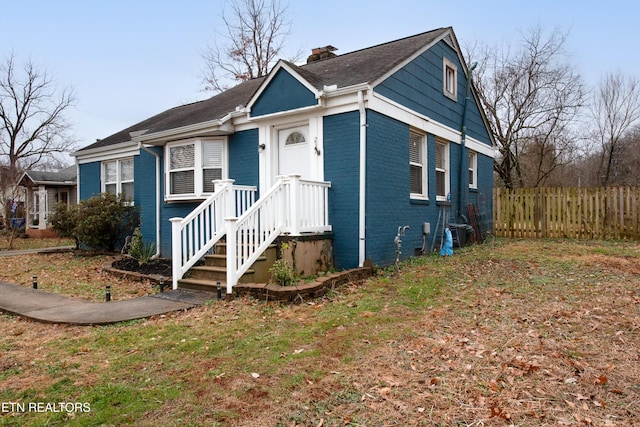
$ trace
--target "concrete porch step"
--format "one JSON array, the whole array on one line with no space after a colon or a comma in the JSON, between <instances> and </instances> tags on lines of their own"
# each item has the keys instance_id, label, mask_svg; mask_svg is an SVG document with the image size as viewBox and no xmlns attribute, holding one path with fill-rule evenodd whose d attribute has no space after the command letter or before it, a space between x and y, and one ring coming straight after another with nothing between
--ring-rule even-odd
<instances>
[{"instance_id":1,"label":"concrete porch step","mask_svg":"<svg viewBox=\"0 0 640 427\"><path fill-rule=\"evenodd\" d=\"M217 293L217 283L218 282L204 279L185 278L178 281L178 288L183 289L187 289L203 291ZM220 281L222 295L226 294L226 282Z\"/></svg>"}]
</instances>

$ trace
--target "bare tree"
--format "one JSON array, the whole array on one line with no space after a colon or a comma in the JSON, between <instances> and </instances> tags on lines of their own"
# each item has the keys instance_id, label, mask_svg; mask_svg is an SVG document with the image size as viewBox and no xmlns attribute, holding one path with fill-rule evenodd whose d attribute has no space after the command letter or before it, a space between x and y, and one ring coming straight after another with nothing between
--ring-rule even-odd
<instances>
[{"instance_id":1,"label":"bare tree","mask_svg":"<svg viewBox=\"0 0 640 427\"><path fill-rule=\"evenodd\" d=\"M0 120L2 127L0 134L0 159L11 172L21 168L28 169L40 165L59 153L68 152L76 142L69 136L70 126L64 114L75 104L75 95L73 89L69 88L58 91L54 88L54 82L47 72L38 68L29 60L19 71L12 54L0 67Z\"/></svg>"},{"instance_id":2,"label":"bare tree","mask_svg":"<svg viewBox=\"0 0 640 427\"><path fill-rule=\"evenodd\" d=\"M288 18L287 7L278 0L232 0L230 4L230 13L223 12L222 18L225 25L225 33L218 33L224 41L220 44L216 42L205 51L202 56L205 63L205 71L204 76L205 90L222 91L228 88L229 82L237 83L266 75L277 60L282 51L286 40L290 34L291 23Z\"/></svg>"},{"instance_id":3,"label":"bare tree","mask_svg":"<svg viewBox=\"0 0 640 427\"><path fill-rule=\"evenodd\" d=\"M640 125L638 125L625 134L625 136L622 142L622 155L619 161L619 172L620 178L618 184L634 186L640 185L640 174L637 172L640 171Z\"/></svg>"},{"instance_id":4,"label":"bare tree","mask_svg":"<svg viewBox=\"0 0 640 427\"><path fill-rule=\"evenodd\" d=\"M5 219L9 216L9 200L15 205L18 179L23 171L55 160L57 154L69 151L76 143L68 135L70 128L65 116L66 111L74 105L74 89L55 90L53 81L47 72L36 67L31 61L27 61L21 68L17 66L13 53L0 66L0 152L0 205L4 210Z\"/></svg>"},{"instance_id":5,"label":"bare tree","mask_svg":"<svg viewBox=\"0 0 640 427\"><path fill-rule=\"evenodd\" d=\"M619 163L623 157L622 144L626 133L631 131L634 124L637 124L640 119L640 80L634 77L626 76L619 72L607 74L601 81L595 96L594 102L592 106L592 114L594 121L596 137L602 149L598 173L600 184L605 186L619 181Z\"/></svg>"},{"instance_id":6,"label":"bare tree","mask_svg":"<svg viewBox=\"0 0 640 427\"><path fill-rule=\"evenodd\" d=\"M525 186L527 182L526 176L532 177L528 185L541 185L555 169L564 165L577 142L570 125L585 103L585 91L581 76L574 69L564 48L568 35L556 29L547 36L539 27L523 33L519 48L513 51L509 46L503 49L484 45L469 52L470 62L478 61L475 84L488 117L489 123L498 145L499 155L494 164L494 168L504 185L509 188ZM533 171L525 172L524 167L534 167ZM522 159L526 153L530 159L526 162Z\"/></svg>"}]
</instances>

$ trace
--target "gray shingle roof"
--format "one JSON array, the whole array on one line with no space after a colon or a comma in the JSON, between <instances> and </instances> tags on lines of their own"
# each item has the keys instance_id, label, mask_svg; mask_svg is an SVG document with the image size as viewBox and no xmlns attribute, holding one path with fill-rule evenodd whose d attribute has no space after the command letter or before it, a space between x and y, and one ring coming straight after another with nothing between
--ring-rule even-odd
<instances>
[{"instance_id":1,"label":"gray shingle roof","mask_svg":"<svg viewBox=\"0 0 640 427\"><path fill-rule=\"evenodd\" d=\"M172 108L149 118L81 149L80 151L92 149L129 141L131 140L130 133L145 130L149 133L159 132L166 130L219 119L233 111L239 105L245 105L265 78L259 78L242 83L209 99Z\"/></svg>"},{"instance_id":2,"label":"gray shingle roof","mask_svg":"<svg viewBox=\"0 0 640 427\"><path fill-rule=\"evenodd\" d=\"M363 83L372 83L399 65L419 50L430 44L451 28L442 28L371 47L307 64L300 67L305 72L300 74L306 78L308 74L313 74L322 86L316 84L311 77L307 79L311 84L320 89L325 85L336 85L340 88Z\"/></svg>"},{"instance_id":3,"label":"gray shingle roof","mask_svg":"<svg viewBox=\"0 0 640 427\"><path fill-rule=\"evenodd\" d=\"M59 171L49 171L29 170L25 172L22 181L27 177L35 184L46 183L67 183L71 185L77 181L77 171L75 166L71 166Z\"/></svg>"},{"instance_id":4,"label":"gray shingle roof","mask_svg":"<svg viewBox=\"0 0 640 427\"><path fill-rule=\"evenodd\" d=\"M377 80L409 58L418 51L434 41L451 28L441 28L427 32L352 52L298 66L289 63L290 66L312 85L320 90L326 85L335 85L339 88L364 83L371 83ZM219 119L234 111L237 106L246 106L249 101L264 81L264 77L242 83L209 99L172 108L156 115L81 149L82 151L130 141L130 132L146 130L148 134Z\"/></svg>"}]
</instances>

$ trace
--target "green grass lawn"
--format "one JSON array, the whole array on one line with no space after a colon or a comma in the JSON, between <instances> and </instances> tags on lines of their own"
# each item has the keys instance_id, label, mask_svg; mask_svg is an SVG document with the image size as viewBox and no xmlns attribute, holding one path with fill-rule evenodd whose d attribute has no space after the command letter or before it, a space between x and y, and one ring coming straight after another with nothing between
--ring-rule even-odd
<instances>
[{"instance_id":1,"label":"green grass lawn","mask_svg":"<svg viewBox=\"0 0 640 427\"><path fill-rule=\"evenodd\" d=\"M430 256L403 262L399 272L383 269L375 278L334 290L324 298L297 305L284 305L245 299L213 303L189 311L111 326L79 327L40 324L3 314L0 321L5 337L0 343L0 403L69 402L87 404L91 411L33 412L8 411L0 416L1 426L203 425L214 426L308 426L617 425L640 425L640 244L624 242L523 241L500 239L454 252L454 257Z\"/></svg>"}]
</instances>

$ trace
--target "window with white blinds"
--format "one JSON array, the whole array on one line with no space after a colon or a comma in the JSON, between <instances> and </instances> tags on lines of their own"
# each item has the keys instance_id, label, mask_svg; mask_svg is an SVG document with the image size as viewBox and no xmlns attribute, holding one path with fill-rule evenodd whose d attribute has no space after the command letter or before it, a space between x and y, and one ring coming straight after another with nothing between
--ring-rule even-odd
<instances>
[{"instance_id":1,"label":"window with white blinds","mask_svg":"<svg viewBox=\"0 0 640 427\"><path fill-rule=\"evenodd\" d=\"M213 180L222 179L223 167L223 150L224 146L222 141L207 141L203 143L203 158L202 162L203 178L203 192L208 193L214 193L214 187Z\"/></svg>"},{"instance_id":2,"label":"window with white blinds","mask_svg":"<svg viewBox=\"0 0 640 427\"><path fill-rule=\"evenodd\" d=\"M211 140L207 141L195 140L187 142L172 143L167 146L167 187L169 191L166 198L173 199L188 199L203 197L214 192L213 180L226 178L226 144L224 140Z\"/></svg>"},{"instance_id":3,"label":"window with white blinds","mask_svg":"<svg viewBox=\"0 0 640 427\"><path fill-rule=\"evenodd\" d=\"M127 158L102 162L102 192L104 192L118 195L120 194L124 194L125 198L133 202L134 196L134 162L133 158Z\"/></svg>"},{"instance_id":4,"label":"window with white blinds","mask_svg":"<svg viewBox=\"0 0 640 427\"><path fill-rule=\"evenodd\" d=\"M426 170L424 166L426 163L426 140L425 136L414 132L410 132L409 145L409 151L410 157L409 161L410 167L410 189L411 197L416 198L427 198L427 177Z\"/></svg>"},{"instance_id":5,"label":"window with white blinds","mask_svg":"<svg viewBox=\"0 0 640 427\"><path fill-rule=\"evenodd\" d=\"M195 143L174 146L169 148L169 164L170 194L195 194Z\"/></svg>"},{"instance_id":6,"label":"window with white blinds","mask_svg":"<svg viewBox=\"0 0 640 427\"><path fill-rule=\"evenodd\" d=\"M436 144L436 163L435 167L436 173L436 196L437 200L445 200L447 195L449 192L449 148L448 143L438 141Z\"/></svg>"},{"instance_id":7,"label":"window with white blinds","mask_svg":"<svg viewBox=\"0 0 640 427\"><path fill-rule=\"evenodd\" d=\"M474 189L477 188L477 153L473 151L469 150L468 155L469 165L468 170L469 168L469 187Z\"/></svg>"}]
</instances>

